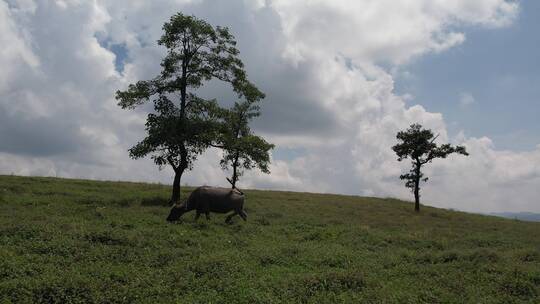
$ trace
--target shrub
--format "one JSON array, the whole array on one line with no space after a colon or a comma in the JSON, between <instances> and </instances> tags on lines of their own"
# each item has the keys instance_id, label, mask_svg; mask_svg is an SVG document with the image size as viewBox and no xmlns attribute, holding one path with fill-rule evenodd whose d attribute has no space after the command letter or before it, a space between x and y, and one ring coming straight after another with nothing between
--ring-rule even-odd
<instances>
[{"instance_id":1,"label":"shrub","mask_svg":"<svg viewBox=\"0 0 540 304\"><path fill-rule=\"evenodd\" d=\"M166 207L171 205L169 200L165 198L157 196L153 196L155 197L147 197L142 199L141 201L141 205L144 206L162 206Z\"/></svg>"},{"instance_id":2,"label":"shrub","mask_svg":"<svg viewBox=\"0 0 540 304\"><path fill-rule=\"evenodd\" d=\"M526 299L530 298L535 297L537 293L534 284L521 272L516 270L511 273L506 275L501 282L500 289L504 294Z\"/></svg>"},{"instance_id":3,"label":"shrub","mask_svg":"<svg viewBox=\"0 0 540 304\"><path fill-rule=\"evenodd\" d=\"M308 294L313 294L317 292L330 292L357 291L363 289L366 285L365 279L361 273L351 271L349 272L332 272L321 274L308 275L300 280L300 284Z\"/></svg>"}]
</instances>

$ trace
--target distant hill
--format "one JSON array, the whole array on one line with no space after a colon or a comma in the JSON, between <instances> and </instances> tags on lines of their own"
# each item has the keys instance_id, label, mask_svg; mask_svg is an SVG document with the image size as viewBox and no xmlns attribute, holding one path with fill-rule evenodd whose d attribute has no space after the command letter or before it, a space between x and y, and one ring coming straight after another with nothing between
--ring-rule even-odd
<instances>
[{"instance_id":1,"label":"distant hill","mask_svg":"<svg viewBox=\"0 0 540 304\"><path fill-rule=\"evenodd\" d=\"M202 217L195 223L193 213L184 214L182 222L175 224L166 223L170 186L154 184L11 176L0 176L0 303L327 303L540 303L540 223L510 220L504 218L446 210L423 206L420 213L414 213L412 203L391 199L290 192L245 190L248 222L237 218L229 225L224 223L225 215L212 214L210 222ZM182 187L182 199L194 189Z\"/></svg>"},{"instance_id":2,"label":"distant hill","mask_svg":"<svg viewBox=\"0 0 540 304\"><path fill-rule=\"evenodd\" d=\"M524 212L511 213L513 212L504 212L500 213L490 213L490 215L498 216L506 218L516 219L525 221L529 221L540 222L540 214L538 213Z\"/></svg>"}]
</instances>

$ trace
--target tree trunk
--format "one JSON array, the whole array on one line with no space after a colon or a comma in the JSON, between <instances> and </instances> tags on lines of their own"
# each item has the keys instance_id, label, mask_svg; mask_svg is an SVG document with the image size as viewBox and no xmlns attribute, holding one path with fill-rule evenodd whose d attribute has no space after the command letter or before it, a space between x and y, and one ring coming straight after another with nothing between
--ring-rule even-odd
<instances>
[{"instance_id":1,"label":"tree trunk","mask_svg":"<svg viewBox=\"0 0 540 304\"><path fill-rule=\"evenodd\" d=\"M235 186L237 179L236 171L236 167L234 165L233 168L233 172L232 179L232 183L231 184L233 190L236 186Z\"/></svg>"},{"instance_id":2,"label":"tree trunk","mask_svg":"<svg viewBox=\"0 0 540 304\"><path fill-rule=\"evenodd\" d=\"M171 199L171 203L174 204L178 203L180 200L181 183L181 179L183 172L183 170L181 170L177 169L176 171L175 169L175 177L174 177L172 193Z\"/></svg>"},{"instance_id":3,"label":"tree trunk","mask_svg":"<svg viewBox=\"0 0 540 304\"><path fill-rule=\"evenodd\" d=\"M235 189L236 187L236 183L238 179L237 169L238 165L239 153L237 152L235 156L235 158L233 164L233 168L232 183L232 189Z\"/></svg>"},{"instance_id":4,"label":"tree trunk","mask_svg":"<svg viewBox=\"0 0 540 304\"><path fill-rule=\"evenodd\" d=\"M418 184L419 182L418 180L415 184L415 188L414 192L415 198L415 211L418 212L420 211L420 201L419 192L419 188Z\"/></svg>"},{"instance_id":5,"label":"tree trunk","mask_svg":"<svg viewBox=\"0 0 540 304\"><path fill-rule=\"evenodd\" d=\"M415 200L415 211L418 212L420 211L420 195L419 193L420 189L419 185L421 176L420 177L421 171L420 169L421 165L419 161L417 161L415 173L416 174L415 178L415 182L414 186L415 186L414 190Z\"/></svg>"}]
</instances>

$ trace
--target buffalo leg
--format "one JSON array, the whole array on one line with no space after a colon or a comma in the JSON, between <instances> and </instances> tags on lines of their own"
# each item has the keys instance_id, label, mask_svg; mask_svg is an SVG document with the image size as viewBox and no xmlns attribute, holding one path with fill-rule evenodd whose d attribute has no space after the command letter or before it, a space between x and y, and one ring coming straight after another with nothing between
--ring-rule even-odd
<instances>
[{"instance_id":1,"label":"buffalo leg","mask_svg":"<svg viewBox=\"0 0 540 304\"><path fill-rule=\"evenodd\" d=\"M247 213L243 210L239 210L238 213L240 215L244 221L247 221Z\"/></svg>"},{"instance_id":2,"label":"buffalo leg","mask_svg":"<svg viewBox=\"0 0 540 304\"><path fill-rule=\"evenodd\" d=\"M239 213L236 211L235 211L227 217L225 221L226 223L230 223L233 217Z\"/></svg>"},{"instance_id":3,"label":"buffalo leg","mask_svg":"<svg viewBox=\"0 0 540 304\"><path fill-rule=\"evenodd\" d=\"M197 221L200 216L200 212L198 211L196 212L195 221Z\"/></svg>"},{"instance_id":4,"label":"buffalo leg","mask_svg":"<svg viewBox=\"0 0 540 304\"><path fill-rule=\"evenodd\" d=\"M208 212L205 212L206 219L209 220L210 220L210 212L206 211Z\"/></svg>"}]
</instances>

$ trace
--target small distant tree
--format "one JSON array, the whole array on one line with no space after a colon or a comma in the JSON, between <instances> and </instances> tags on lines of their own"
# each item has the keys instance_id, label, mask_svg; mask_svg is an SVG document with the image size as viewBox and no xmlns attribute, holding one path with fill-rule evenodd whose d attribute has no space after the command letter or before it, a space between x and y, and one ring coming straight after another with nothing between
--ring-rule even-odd
<instances>
[{"instance_id":1,"label":"small distant tree","mask_svg":"<svg viewBox=\"0 0 540 304\"><path fill-rule=\"evenodd\" d=\"M245 171L256 167L264 173L270 173L269 168L270 158L269 151L275 146L267 142L261 137L254 134L249 126L249 122L254 118L260 116L260 108L257 102L265 96L250 88L246 88L245 91L246 100L242 102L236 102L231 109L224 111L220 146L224 152L222 160L220 162L221 166L224 170L231 169L232 173L231 177L226 179L230 182L233 189L236 188L236 183Z\"/></svg>"},{"instance_id":2,"label":"small distant tree","mask_svg":"<svg viewBox=\"0 0 540 304\"><path fill-rule=\"evenodd\" d=\"M227 28L212 26L205 21L198 18L177 13L162 27L164 32L157 44L167 47L167 54L161 63L162 72L153 79L130 84L126 91L116 91L116 98L123 109L132 109L150 100L154 102L154 112L148 115L146 125L147 137L129 150L130 156L135 159L149 155L159 167L170 165L175 173L171 198L172 203L178 202L180 198L181 177L186 170L192 169L193 163L200 154L219 138L220 125L219 106L215 100L205 100L195 95L194 91L202 86L207 80L216 79L230 83L239 96L250 94L263 94L247 81L242 61L238 58L239 52L235 46L236 42ZM244 92L248 87L250 92Z\"/></svg>"},{"instance_id":3,"label":"small distant tree","mask_svg":"<svg viewBox=\"0 0 540 304\"><path fill-rule=\"evenodd\" d=\"M436 138L431 130L422 128L421 124L413 124L405 131L401 131L397 133L398 144L392 147L398 157L398 161L410 158L412 162L412 169L407 173L400 176L400 179L405 180L405 186L411 189L415 197L415 211L419 213L420 207L420 182L429 180L421 171L422 166L437 158L445 158L452 153L456 153L464 155L469 155L464 146L452 146L449 144L444 144L439 146L434 142Z\"/></svg>"}]
</instances>

